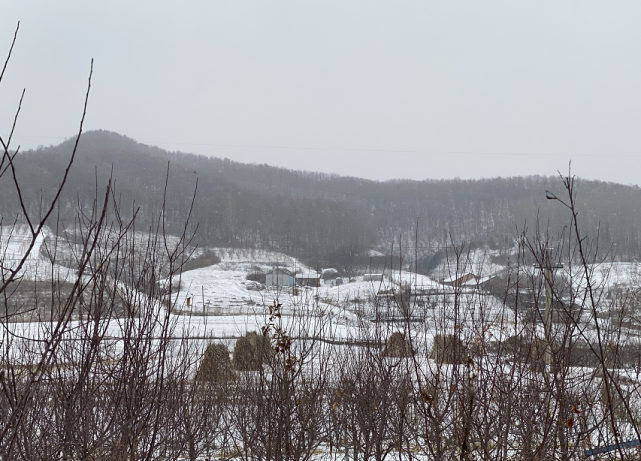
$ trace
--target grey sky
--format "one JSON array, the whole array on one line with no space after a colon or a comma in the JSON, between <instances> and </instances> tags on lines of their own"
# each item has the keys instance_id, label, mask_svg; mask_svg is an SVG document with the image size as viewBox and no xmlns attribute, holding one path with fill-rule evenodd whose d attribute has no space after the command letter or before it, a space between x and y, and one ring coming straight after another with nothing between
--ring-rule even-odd
<instances>
[{"instance_id":1,"label":"grey sky","mask_svg":"<svg viewBox=\"0 0 641 461\"><path fill-rule=\"evenodd\" d=\"M163 148L263 163L377 179L412 178L488 177L566 172L569 159L578 176L637 184L641 181L641 1L548 1L525 2L501 1L241 1L22 1L4 0L0 6L0 49L3 59L18 20L22 23L12 62L0 87L0 133L7 134L23 86L27 91L16 139L25 147L54 144L77 130L91 57L95 58L94 78L86 128L112 130Z\"/></svg>"}]
</instances>

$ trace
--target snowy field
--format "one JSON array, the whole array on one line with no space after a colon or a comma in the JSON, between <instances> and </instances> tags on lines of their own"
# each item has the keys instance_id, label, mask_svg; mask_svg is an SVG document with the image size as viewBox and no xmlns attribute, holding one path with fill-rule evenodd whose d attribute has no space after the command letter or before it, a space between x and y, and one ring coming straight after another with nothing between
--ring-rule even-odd
<instances>
[{"instance_id":1,"label":"snowy field","mask_svg":"<svg viewBox=\"0 0 641 461\"><path fill-rule=\"evenodd\" d=\"M433 272L435 278L439 280L450 281L469 273L475 274L477 277L484 278L498 274L506 269L506 265L495 262L504 259L511 253L504 250L477 249L461 253L458 257L453 250L449 251Z\"/></svg>"},{"instance_id":2,"label":"snowy field","mask_svg":"<svg viewBox=\"0 0 641 461\"><path fill-rule=\"evenodd\" d=\"M362 276L351 282L335 285L322 283L320 287L264 287L245 279L249 273L259 271L265 273L277 267L293 272L306 273L315 271L294 259L280 253L261 251L214 249L222 261L217 264L183 273L180 282L181 290L175 298L173 309L191 318L188 326L194 331L204 331L215 336L237 335L264 324L268 315L268 306L276 302L282 305L283 321L288 322L288 317L310 317L320 319L332 328L326 334L334 339L349 338L357 339L363 332L363 318L373 318L377 310L382 311L388 307L378 296L383 292L389 297L409 287L411 292L432 293L424 298L430 305L416 308L416 299L410 299L409 303L422 315L422 323L412 324L412 328L446 329L453 330L456 321L460 324L473 323L482 320L502 325L496 331L497 338L502 335L504 321L513 323L513 312L505 308L499 300L473 289L459 290L457 300L464 308L458 320L453 318L450 311L454 301L453 289L437 282L426 276L408 272L387 273L379 281L364 281ZM384 312L388 316L394 316L394 312Z\"/></svg>"},{"instance_id":3,"label":"snowy field","mask_svg":"<svg viewBox=\"0 0 641 461\"><path fill-rule=\"evenodd\" d=\"M246 279L249 273L266 273L276 268L284 269L293 273L312 273L316 270L285 254L261 250L248 250L224 248L210 248L221 260L217 264L184 272L179 279L180 289L173 295L170 314L173 336L178 339L188 336L203 339L228 339L232 341L250 331L257 331L269 321L269 305L280 304L282 326L291 334L298 337L321 336L331 341L357 340L373 328L381 328L380 323L386 323L389 331L405 328L394 323L396 319L409 314L413 320L410 326L429 342L434 331L445 332L469 326L471 335L478 334L472 329L482 327L486 333L499 340L518 333L513 310L506 308L501 300L470 286L456 290L424 275L398 271L384 274L381 280L365 281L362 276L340 285L322 283L320 287L268 287ZM52 277L73 280L76 272L65 267L51 264L42 254L41 249L47 230L35 242L20 273L24 280L48 280ZM590 266L595 283L607 287L636 287L641 279L641 271L636 263L619 263ZM0 249L8 262L18 261L27 254L28 234L26 229L11 230L7 227L0 229ZM463 272L469 269L484 277L498 273L506 268L491 261L500 254L477 250L467 254ZM48 323L10 323L2 333L19 337L41 338L47 336ZM104 337L119 338L122 334L121 320L115 319L104 327ZM398 312L398 296L409 289L414 295L407 300L407 312ZM574 287L581 287L581 267L573 267ZM445 261L439 271L461 271L461 266L454 268ZM76 331L80 326L78 322L72 322L70 332ZM167 307L158 305L156 309L163 311Z\"/></svg>"},{"instance_id":4,"label":"snowy field","mask_svg":"<svg viewBox=\"0 0 641 461\"><path fill-rule=\"evenodd\" d=\"M225 338L232 341L250 331L257 331L268 322L269 306L275 302L280 304L282 326L291 334L297 337L321 336L330 341L358 340L362 335L370 335L372 329L381 328L370 321L377 312L385 309L385 301L381 301L380 294L385 293L388 301L409 286L413 292L433 293L424 300L429 306L421 306L421 322L412 323L412 328L434 330L453 329L457 325L472 324L480 319L501 325L496 332L497 338L504 329L504 322L510 322L512 314L496 298L482 295L474 289L462 290L458 296L458 302L465 306L458 318L452 318L449 306L454 302L452 289L425 276L407 272L388 273L379 281L364 281L362 276L341 285L323 284L319 287L268 287L246 279L248 274L258 272L266 273L278 267L294 273L310 273L316 270L285 254L262 250L216 249L207 249L219 255L220 263L184 272L179 279L180 288L172 298L170 320L172 335L177 339L189 336L204 340ZM53 265L41 255L42 236L36 242L21 272L22 280L49 280L53 275L70 281L76 275L74 271L63 266ZM45 338L52 326L49 322L10 323L2 334L21 338ZM24 246L27 234L24 228L21 233L4 231L0 236L5 254L16 260L25 255ZM122 336L122 320L114 319L103 327L102 336L115 339ZM80 323L74 320L69 325L69 340L80 330ZM144 295L136 293L139 302L145 304ZM398 328L392 323L384 327L391 331ZM167 307L158 305L156 309L163 311ZM386 312L392 317L399 312ZM409 304L416 304L415 298Z\"/></svg>"},{"instance_id":5,"label":"snowy field","mask_svg":"<svg viewBox=\"0 0 641 461\"><path fill-rule=\"evenodd\" d=\"M43 228L41 233L37 236L31 249L31 234L28 226L0 226L0 258L2 262L4 275L8 276L8 270L16 270L19 264L25 260L16 277L26 280L48 281L55 280L72 280L76 275L76 271L57 264L51 264L43 254L45 237L53 234L47 227Z\"/></svg>"}]
</instances>

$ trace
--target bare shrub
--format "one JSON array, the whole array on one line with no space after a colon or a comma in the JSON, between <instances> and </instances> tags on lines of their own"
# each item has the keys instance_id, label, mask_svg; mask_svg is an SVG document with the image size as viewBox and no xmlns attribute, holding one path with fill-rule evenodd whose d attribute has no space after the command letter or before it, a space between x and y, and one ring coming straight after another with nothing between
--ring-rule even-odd
<instances>
[{"instance_id":1,"label":"bare shrub","mask_svg":"<svg viewBox=\"0 0 641 461\"><path fill-rule=\"evenodd\" d=\"M525 339L520 335L514 335L509 337L504 341L503 340L503 345L506 351L512 354L519 355L524 351L527 346Z\"/></svg>"},{"instance_id":2,"label":"bare shrub","mask_svg":"<svg viewBox=\"0 0 641 461\"><path fill-rule=\"evenodd\" d=\"M639 363L641 357L638 345L634 344L621 344L612 340L607 345L604 352L605 356L604 359L607 368L624 368L627 366L633 366Z\"/></svg>"},{"instance_id":3,"label":"bare shrub","mask_svg":"<svg viewBox=\"0 0 641 461\"><path fill-rule=\"evenodd\" d=\"M603 378L599 387L600 398L603 406L611 411L615 420L618 422L634 423L632 416L628 410L630 403L631 394L626 387L620 385L626 380L617 375ZM614 386L606 381L609 379L615 382L621 390L621 393L611 388Z\"/></svg>"}]
</instances>

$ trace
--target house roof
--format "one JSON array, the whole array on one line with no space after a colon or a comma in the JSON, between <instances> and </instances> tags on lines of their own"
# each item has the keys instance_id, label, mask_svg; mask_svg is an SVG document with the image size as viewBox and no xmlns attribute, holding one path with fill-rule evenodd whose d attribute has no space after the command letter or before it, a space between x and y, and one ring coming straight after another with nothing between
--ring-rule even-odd
<instances>
[{"instance_id":1,"label":"house roof","mask_svg":"<svg viewBox=\"0 0 641 461\"><path fill-rule=\"evenodd\" d=\"M286 269L276 268L266 274L266 275L271 274L277 273L279 272L289 276L294 276L291 271L290 271Z\"/></svg>"},{"instance_id":2,"label":"house roof","mask_svg":"<svg viewBox=\"0 0 641 461\"><path fill-rule=\"evenodd\" d=\"M492 279L498 277L495 275L491 275L483 277L475 278L474 278L462 284L465 285L479 285L484 283Z\"/></svg>"},{"instance_id":3,"label":"house roof","mask_svg":"<svg viewBox=\"0 0 641 461\"><path fill-rule=\"evenodd\" d=\"M476 275L470 272L469 273L459 274L458 276L454 276L447 279L443 280L443 283L453 283L461 280L462 279L468 278L468 281L470 276L473 278L476 278Z\"/></svg>"}]
</instances>

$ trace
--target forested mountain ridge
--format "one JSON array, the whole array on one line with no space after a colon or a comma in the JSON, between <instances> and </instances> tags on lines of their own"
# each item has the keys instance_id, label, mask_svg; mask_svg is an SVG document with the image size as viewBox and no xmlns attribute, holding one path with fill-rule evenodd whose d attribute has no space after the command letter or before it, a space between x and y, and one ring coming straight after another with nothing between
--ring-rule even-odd
<instances>
[{"instance_id":1,"label":"forested mountain ridge","mask_svg":"<svg viewBox=\"0 0 641 461\"><path fill-rule=\"evenodd\" d=\"M89 203L95 196L96 181L102 189L113 169L116 193L123 213L130 214L134 202L142 219L158 215L162 202L168 161L170 165L165 217L177 232L187 215L198 176L198 186L192 219L199 224L198 239L202 244L214 245L260 247L277 250L301 257L310 263L323 262L330 264L346 257L363 256L370 247L386 250L402 235L403 244L414 246L417 223L419 254L425 258L452 241L499 247L512 246L521 229L533 229L538 218L545 230L555 237L568 223L567 213L559 203L546 200L546 189L562 195L562 184L558 177L537 176L472 180L398 180L383 182L318 173L303 172L256 164L249 165L222 159L168 151L138 143L129 138L105 130L84 133L61 202L61 215L64 220L72 219L78 203ZM641 191L638 187L598 181L577 180L577 195L582 229L589 235L600 233L601 248L615 247L619 258L637 259L641 251ZM21 153L15 160L24 199L33 211L39 209L41 196L46 203L59 182L72 148L71 139L59 145ZM0 179L0 212L6 222L18 212L18 203L9 174Z\"/></svg>"}]
</instances>

